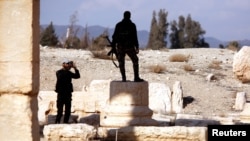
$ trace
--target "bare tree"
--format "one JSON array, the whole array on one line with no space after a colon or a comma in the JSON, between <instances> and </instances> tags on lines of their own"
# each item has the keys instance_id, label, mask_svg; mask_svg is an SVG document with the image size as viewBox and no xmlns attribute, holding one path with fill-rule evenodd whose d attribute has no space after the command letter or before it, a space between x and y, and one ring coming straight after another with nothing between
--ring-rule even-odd
<instances>
[{"instance_id":1,"label":"bare tree","mask_svg":"<svg viewBox=\"0 0 250 141\"><path fill-rule=\"evenodd\" d=\"M80 48L83 49L87 49L89 47L90 43L89 32L88 31L87 24L84 29L84 33L81 40L80 44Z\"/></svg>"},{"instance_id":2,"label":"bare tree","mask_svg":"<svg viewBox=\"0 0 250 141\"><path fill-rule=\"evenodd\" d=\"M80 48L80 40L77 36L78 30L79 32L79 27L76 26L76 24L78 21L78 13L77 11L72 15L70 17L69 23L70 22L69 26L68 30L69 29L66 40L64 46L64 47L69 48Z\"/></svg>"}]
</instances>

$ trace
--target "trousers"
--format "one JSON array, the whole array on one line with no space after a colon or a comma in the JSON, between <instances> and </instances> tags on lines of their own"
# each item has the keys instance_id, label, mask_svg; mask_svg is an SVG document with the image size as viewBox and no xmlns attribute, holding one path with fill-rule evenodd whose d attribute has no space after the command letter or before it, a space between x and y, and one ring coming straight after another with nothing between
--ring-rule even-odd
<instances>
[{"instance_id":1,"label":"trousers","mask_svg":"<svg viewBox=\"0 0 250 141\"><path fill-rule=\"evenodd\" d=\"M128 55L132 62L133 63L134 77L135 80L139 79L139 66L138 62L139 60L136 52L134 48L125 48L121 46L118 46L117 51L119 66L120 71L122 76L122 80L125 81L126 81L125 66L125 58L126 54Z\"/></svg>"},{"instance_id":2,"label":"trousers","mask_svg":"<svg viewBox=\"0 0 250 141\"><path fill-rule=\"evenodd\" d=\"M63 114L63 108L65 108L64 115L63 123L68 123L69 121L69 120L71 113L71 97L58 97L57 100L57 114L55 123L59 123L61 122L61 118Z\"/></svg>"}]
</instances>

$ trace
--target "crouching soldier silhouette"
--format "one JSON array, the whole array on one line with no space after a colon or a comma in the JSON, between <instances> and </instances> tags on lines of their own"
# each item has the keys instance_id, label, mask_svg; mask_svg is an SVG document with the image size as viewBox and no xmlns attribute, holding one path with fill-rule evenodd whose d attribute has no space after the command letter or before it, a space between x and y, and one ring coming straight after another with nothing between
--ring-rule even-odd
<instances>
[{"instance_id":1,"label":"crouching soldier silhouette","mask_svg":"<svg viewBox=\"0 0 250 141\"><path fill-rule=\"evenodd\" d=\"M122 21L121 21L116 24L114 32L112 36L112 46L117 48L117 58L119 63L119 67L123 82L126 82L125 63L125 55L127 54L130 58L132 61L133 65L134 77L134 81L136 82L140 82L145 81L139 77L139 66L138 62L139 60L137 55L139 52L139 45L138 41L136 25L131 21L130 16L131 18L131 14L129 11L125 11L123 15L123 17Z\"/></svg>"},{"instance_id":2,"label":"crouching soldier silhouette","mask_svg":"<svg viewBox=\"0 0 250 141\"><path fill-rule=\"evenodd\" d=\"M56 83L56 87L55 91L57 92L57 114L55 123L60 123L63 112L63 108L65 105L65 111L63 123L68 123L69 121L70 116L71 112L71 104L73 88L72 82L72 78L76 79L80 78L80 74L79 71L76 66L72 61L64 60L62 64L62 68L60 70L56 71L56 75L57 79ZM71 72L70 69L73 68L74 68L75 73Z\"/></svg>"}]
</instances>

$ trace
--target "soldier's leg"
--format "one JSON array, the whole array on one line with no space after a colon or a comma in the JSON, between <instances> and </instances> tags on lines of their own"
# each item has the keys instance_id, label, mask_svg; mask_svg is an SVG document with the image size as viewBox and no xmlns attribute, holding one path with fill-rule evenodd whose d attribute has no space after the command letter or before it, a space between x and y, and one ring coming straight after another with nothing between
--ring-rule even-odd
<instances>
[{"instance_id":1,"label":"soldier's leg","mask_svg":"<svg viewBox=\"0 0 250 141\"><path fill-rule=\"evenodd\" d=\"M131 60L132 60L134 73L134 81L136 82L140 82L145 81L139 77L139 62L138 64L139 60L135 51L131 51L127 53Z\"/></svg>"},{"instance_id":2,"label":"soldier's leg","mask_svg":"<svg viewBox=\"0 0 250 141\"><path fill-rule=\"evenodd\" d=\"M120 50L118 50L118 59L120 72L122 77L122 81L125 82L126 82L125 66L125 52L124 52Z\"/></svg>"}]
</instances>

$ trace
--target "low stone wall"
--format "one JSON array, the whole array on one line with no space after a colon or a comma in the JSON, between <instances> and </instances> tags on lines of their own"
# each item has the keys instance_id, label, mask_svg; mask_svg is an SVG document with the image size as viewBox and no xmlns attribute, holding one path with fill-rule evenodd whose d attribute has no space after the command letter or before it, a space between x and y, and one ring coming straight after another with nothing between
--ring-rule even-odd
<instances>
[{"instance_id":1,"label":"low stone wall","mask_svg":"<svg viewBox=\"0 0 250 141\"><path fill-rule=\"evenodd\" d=\"M44 127L44 137L46 141L62 140L65 141L79 140L84 141L96 140L96 141L100 140L111 141L161 141L195 141L207 141L207 127L196 127L174 126L165 127L147 126L148 127L140 126L131 126L120 128L111 128L99 127L95 128L95 127L84 124L52 124Z\"/></svg>"},{"instance_id":2,"label":"low stone wall","mask_svg":"<svg viewBox=\"0 0 250 141\"><path fill-rule=\"evenodd\" d=\"M72 115L78 115L78 121L83 118L90 113L99 113L104 110L104 112L108 103L111 102L111 105L119 105L122 103L117 103L115 98L110 98L110 86L111 80L93 80L89 87L84 87L82 91L77 91L73 92L72 96ZM152 110L154 114L168 115L170 113L178 113L181 111L172 111L172 109L181 109L175 107L182 107L182 104L178 105L179 104L171 104L172 101L182 100L182 97L178 96L172 97L170 88L166 84L160 83L149 83L147 91L148 93L146 99L143 96L141 100L146 103L138 104L140 105L148 107L148 110ZM45 125L49 123L48 118L50 116L56 115L57 108L56 107L56 95L58 94L53 91L39 91L38 100L39 109L38 114L39 123ZM122 101L126 102L129 100L132 102L139 100L135 100L141 97L130 97L125 95L121 96L124 100ZM182 95L181 89L180 89L176 95ZM137 92L133 93L142 93L140 87ZM132 89L130 84L128 82L128 89ZM134 105L139 103L129 103ZM74 120L70 120L71 124ZM135 96L136 94L131 94ZM174 92L177 93L177 91ZM181 103L183 102L178 102Z\"/></svg>"},{"instance_id":3,"label":"low stone wall","mask_svg":"<svg viewBox=\"0 0 250 141\"><path fill-rule=\"evenodd\" d=\"M99 140L112 141L116 140L121 141L147 141L155 140L159 141L164 140L177 141L187 141L192 140L203 141L207 141L207 125L225 125L250 123L249 103L245 103L243 112L240 115L236 113L219 116L204 117L200 115L188 115L179 113L182 109L176 108L174 113L168 114L169 111L173 111L174 105L167 107L163 107L160 105L171 105L173 99L176 99L177 107L181 107L181 102L177 99L182 99L181 92L179 92L178 97L172 97L171 95L170 89L166 87L161 91L154 91L159 88L162 88L160 84L149 84L149 90L145 89L137 88L134 90L130 88L130 84L116 83L114 82L115 91L109 87L110 81L98 81L94 81L88 89L73 93L72 104L72 113L71 118L72 124L54 124L54 118L56 111L55 103L56 101L56 93L43 91L39 93L38 99L39 103L39 122L45 124L43 132L45 141L61 140L66 141L77 140L82 141ZM154 120L158 122L158 126L148 124L144 126L140 124L132 124L131 119L134 117L140 117L145 115L150 121ZM150 101L150 100L157 101L157 102L152 103L153 114L150 108ZM148 98L147 96L142 94L143 91L151 93ZM126 122L123 117L131 117L130 121ZM142 83L135 87L140 87L145 84ZM117 114L124 119L117 118ZM134 93L127 90L138 91ZM47 122L40 122L47 119ZM116 92L117 89L124 88ZM117 86L119 85L127 85L125 86ZM114 122L118 121L114 126ZM109 117L106 119L103 117Z\"/></svg>"}]
</instances>

